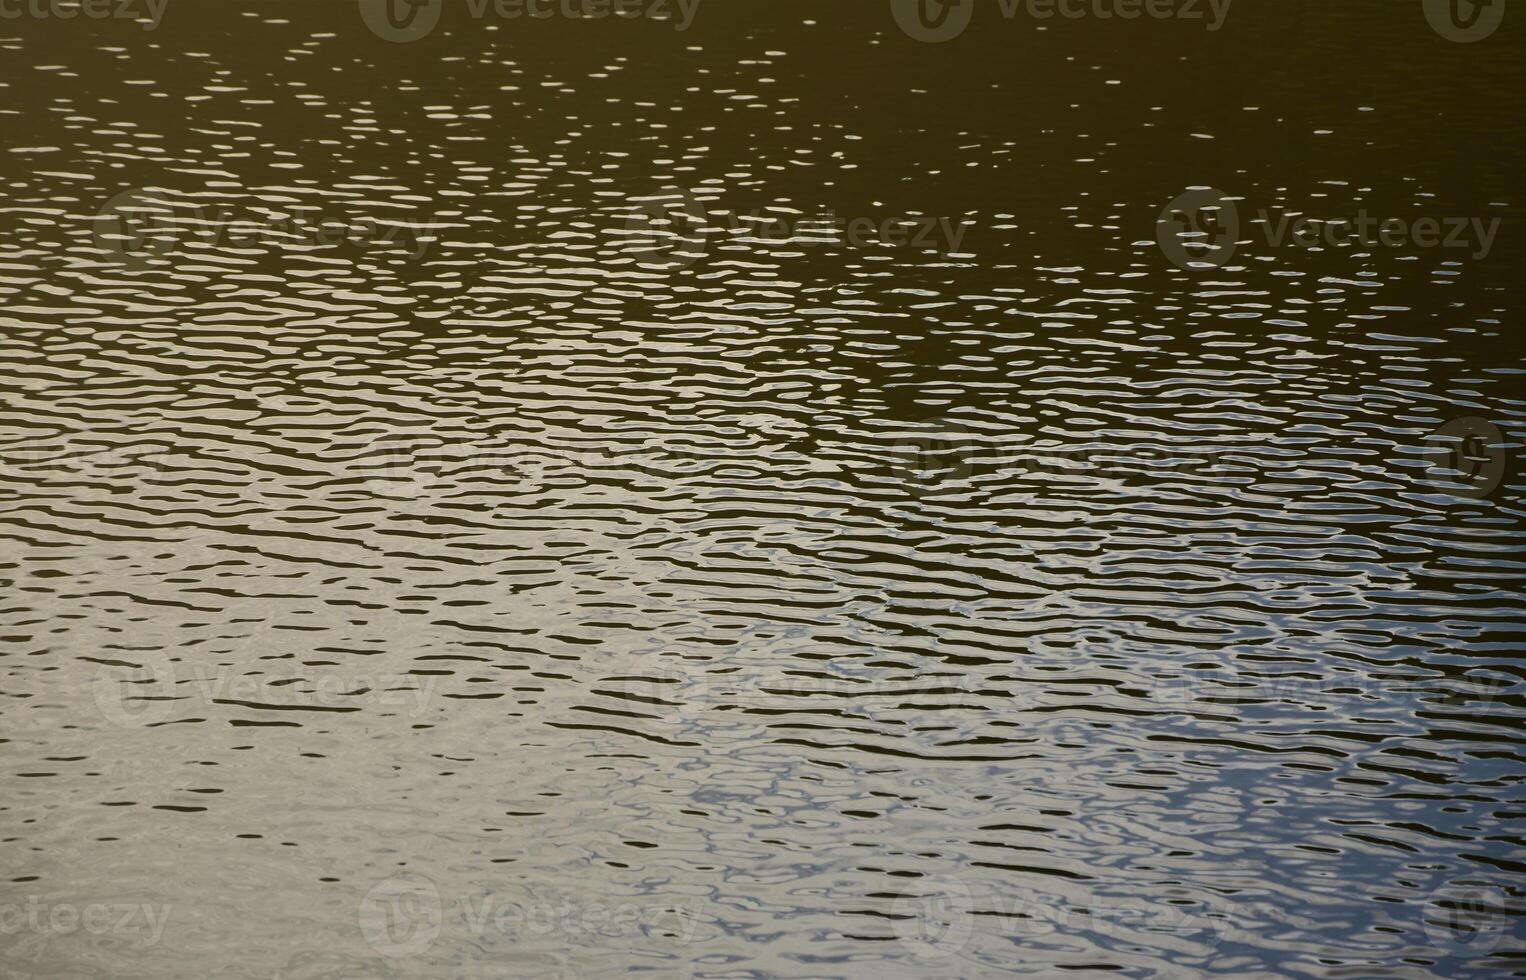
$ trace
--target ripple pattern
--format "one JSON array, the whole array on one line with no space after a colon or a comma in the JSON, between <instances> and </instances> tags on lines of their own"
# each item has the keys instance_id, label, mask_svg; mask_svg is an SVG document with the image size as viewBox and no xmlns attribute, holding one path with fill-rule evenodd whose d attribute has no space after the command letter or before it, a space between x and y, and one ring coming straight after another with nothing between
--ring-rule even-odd
<instances>
[{"instance_id":1,"label":"ripple pattern","mask_svg":"<svg viewBox=\"0 0 1526 980\"><path fill-rule=\"evenodd\" d=\"M1004 24L938 47L909 41L887 13L778 4L696 10L690 30L657 20L504 24L452 16L416 43L380 42L348 3L169 10L145 42L133 22L28 20L1 28L5 184L0 189L0 784L0 975L10 977L745 976L1232 975L1526 976L1523 611L1526 417L1512 230L1526 139L1497 133L1476 170L1477 126L1508 106L1519 66L1443 44L1385 11L1312 13L1445 81L1421 93L1375 54L1342 49L1351 96L1309 91L1256 39L1295 15L1247 11L1207 42L1161 26ZM1154 239L1161 205L1196 182L1236 188L1242 210L1501 217L1506 231L1490 256L1404 246L1274 247L1250 222L1222 268L1174 268ZM1265 91L1203 91L1237 62ZM1320 39L1280 58L1325 59Z\"/></svg>"}]
</instances>

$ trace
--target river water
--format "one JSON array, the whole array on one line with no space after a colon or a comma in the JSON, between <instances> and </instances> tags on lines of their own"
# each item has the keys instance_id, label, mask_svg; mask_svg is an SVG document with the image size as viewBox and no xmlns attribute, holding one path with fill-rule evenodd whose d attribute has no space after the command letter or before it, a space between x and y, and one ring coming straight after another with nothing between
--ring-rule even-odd
<instances>
[{"instance_id":1,"label":"river water","mask_svg":"<svg viewBox=\"0 0 1526 980\"><path fill-rule=\"evenodd\" d=\"M987 976L1017 974L1452 977L1526 972L1523 613L1519 183L1526 159L1514 22L1472 44L1431 27L1420 4L1239 6L1202 17L1042 19L989 6L942 44L882 2L635 4L632 19L510 18L489 6L381 20L351 2L135 3L125 17L63 17L43 3L0 22L0 741L0 976L15 977Z\"/></svg>"}]
</instances>

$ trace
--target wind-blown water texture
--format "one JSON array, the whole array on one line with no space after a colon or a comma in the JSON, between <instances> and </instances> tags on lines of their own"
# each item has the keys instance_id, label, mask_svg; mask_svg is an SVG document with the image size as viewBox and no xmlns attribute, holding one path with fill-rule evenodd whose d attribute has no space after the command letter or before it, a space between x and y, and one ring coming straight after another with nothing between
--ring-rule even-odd
<instances>
[{"instance_id":1,"label":"wind-blown water texture","mask_svg":"<svg viewBox=\"0 0 1526 980\"><path fill-rule=\"evenodd\" d=\"M743 976L971 976L1075 970L1148 975L1486 976L1526 969L1523 929L1522 402L1518 280L1519 70L1495 41L1465 47L1436 38L1418 11L1240 9L1211 37L1182 23L991 23L943 46L909 41L882 6L707 5L685 33L658 22L445 23L424 41L388 45L367 33L351 3L172 7L156 32L113 21L5 21L0 70L5 176L0 192L0 553L1 974L8 977ZM1274 248L1252 233L1224 269L1180 271L1155 244L1160 207L1191 186L1221 187L1255 210L1504 219L1489 257L1440 248ZM821 218L969 222L958 247L920 248L805 231ZM1481 491L1438 461L1460 432L1482 432L1458 467L1495 466Z\"/></svg>"}]
</instances>

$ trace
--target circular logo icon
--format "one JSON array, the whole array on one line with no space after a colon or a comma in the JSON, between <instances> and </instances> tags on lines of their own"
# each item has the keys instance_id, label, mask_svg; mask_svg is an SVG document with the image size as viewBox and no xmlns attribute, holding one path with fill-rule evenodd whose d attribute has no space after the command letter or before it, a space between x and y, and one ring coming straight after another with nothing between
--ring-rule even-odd
<instances>
[{"instance_id":1,"label":"circular logo icon","mask_svg":"<svg viewBox=\"0 0 1526 980\"><path fill-rule=\"evenodd\" d=\"M358 920L360 931L368 944L384 957L399 958L418 955L426 951L439 935L443 924L443 904L437 887L433 881L422 875L411 873L400 873L378 883L367 892L359 905Z\"/></svg>"},{"instance_id":2,"label":"circular logo icon","mask_svg":"<svg viewBox=\"0 0 1526 980\"><path fill-rule=\"evenodd\" d=\"M927 43L942 43L958 37L964 32L972 19L975 0L891 0L892 11L897 23L905 34L915 40Z\"/></svg>"},{"instance_id":3,"label":"circular logo icon","mask_svg":"<svg viewBox=\"0 0 1526 980\"><path fill-rule=\"evenodd\" d=\"M470 449L458 442L457 436L437 424L424 432L384 431L373 445L373 452L356 461L364 467L363 492L394 515L414 515L428 511L449 488L451 470L459 467L470 458Z\"/></svg>"},{"instance_id":4,"label":"circular logo icon","mask_svg":"<svg viewBox=\"0 0 1526 980\"><path fill-rule=\"evenodd\" d=\"M1505 478L1508 460L1503 433L1496 425L1481 417L1464 417L1446 423L1427 436L1427 456L1436 460L1426 471L1424 482L1433 488L1471 499L1483 498L1498 488Z\"/></svg>"},{"instance_id":5,"label":"circular logo icon","mask_svg":"<svg viewBox=\"0 0 1526 980\"><path fill-rule=\"evenodd\" d=\"M1425 15L1434 30L1442 37L1450 41L1461 43L1470 43L1483 40L1493 35L1502 23L1505 11L1505 0L1423 0Z\"/></svg>"},{"instance_id":6,"label":"circular logo icon","mask_svg":"<svg viewBox=\"0 0 1526 980\"><path fill-rule=\"evenodd\" d=\"M419 40L432 32L439 21L443 7L443 0L359 0L360 13L367 26L378 38L395 43L405 43Z\"/></svg>"},{"instance_id":7,"label":"circular logo icon","mask_svg":"<svg viewBox=\"0 0 1526 980\"><path fill-rule=\"evenodd\" d=\"M137 727L153 725L165 721L171 713L171 702L177 699L175 674L168 655L160 650L133 651L141 662L136 668L102 667L93 680L92 695L97 708L109 722L124 727Z\"/></svg>"},{"instance_id":8,"label":"circular logo icon","mask_svg":"<svg viewBox=\"0 0 1526 980\"><path fill-rule=\"evenodd\" d=\"M975 470L976 460L982 444L975 434L958 420L942 417L920 421L912 430L896 434L889 448L892 477L898 484L919 494L966 485Z\"/></svg>"},{"instance_id":9,"label":"circular logo icon","mask_svg":"<svg viewBox=\"0 0 1526 980\"><path fill-rule=\"evenodd\" d=\"M177 244L178 229L172 221L173 209L161 196L143 188L132 188L115 195L106 201L94 217L92 236L96 247L105 253L105 259L112 264L138 270L148 268L154 259L164 256Z\"/></svg>"},{"instance_id":10,"label":"circular logo icon","mask_svg":"<svg viewBox=\"0 0 1526 980\"><path fill-rule=\"evenodd\" d=\"M1202 672L1183 668L1170 673L1152 675L1150 685L1151 699L1156 702L1160 710L1171 713L1177 722L1186 721L1181 716L1189 716L1198 708L1206 683Z\"/></svg>"},{"instance_id":11,"label":"circular logo icon","mask_svg":"<svg viewBox=\"0 0 1526 980\"><path fill-rule=\"evenodd\" d=\"M663 271L677 271L692 265L704 256L706 244L706 211L697 199L681 188L671 188L647 197L634 199L635 207L626 220L627 250L640 266Z\"/></svg>"},{"instance_id":12,"label":"circular logo icon","mask_svg":"<svg viewBox=\"0 0 1526 980\"><path fill-rule=\"evenodd\" d=\"M918 880L893 901L892 910L898 940L918 958L935 958L957 954L968 944L974 929L973 896L968 886L961 880L946 875Z\"/></svg>"},{"instance_id":13,"label":"circular logo icon","mask_svg":"<svg viewBox=\"0 0 1526 980\"><path fill-rule=\"evenodd\" d=\"M1156 241L1162 251L1173 264L1187 272L1222 267L1235 255L1240 228L1238 209L1225 193L1214 188L1194 188L1186 191L1167 204L1158 217Z\"/></svg>"},{"instance_id":14,"label":"circular logo icon","mask_svg":"<svg viewBox=\"0 0 1526 980\"><path fill-rule=\"evenodd\" d=\"M1510 925L1526 912L1521 899L1497 882L1475 879L1456 879L1447 882L1431 894L1422 914L1426 934L1433 947L1445 956L1486 957L1497 948Z\"/></svg>"}]
</instances>

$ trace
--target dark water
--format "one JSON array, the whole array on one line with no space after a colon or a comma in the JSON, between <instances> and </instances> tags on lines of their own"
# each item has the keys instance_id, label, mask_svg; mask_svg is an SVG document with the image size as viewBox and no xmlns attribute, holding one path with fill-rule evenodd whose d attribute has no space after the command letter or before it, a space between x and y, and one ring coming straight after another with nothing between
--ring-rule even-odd
<instances>
[{"instance_id":1,"label":"dark water","mask_svg":"<svg viewBox=\"0 0 1526 980\"><path fill-rule=\"evenodd\" d=\"M455 6L419 41L380 40L351 2L171 2L152 31L131 20L24 16L0 21L0 601L0 976L9 977L977 976L1019 974L1452 977L1526 973L1522 502L1521 177L1525 161L1517 10L1486 40L1459 44L1431 29L1421 4L1235 4L1222 21L1003 18L993 4L948 43L913 41L885 3L704 2L689 19L508 19ZM1391 238L1291 237L1291 221L1402 220Z\"/></svg>"}]
</instances>

